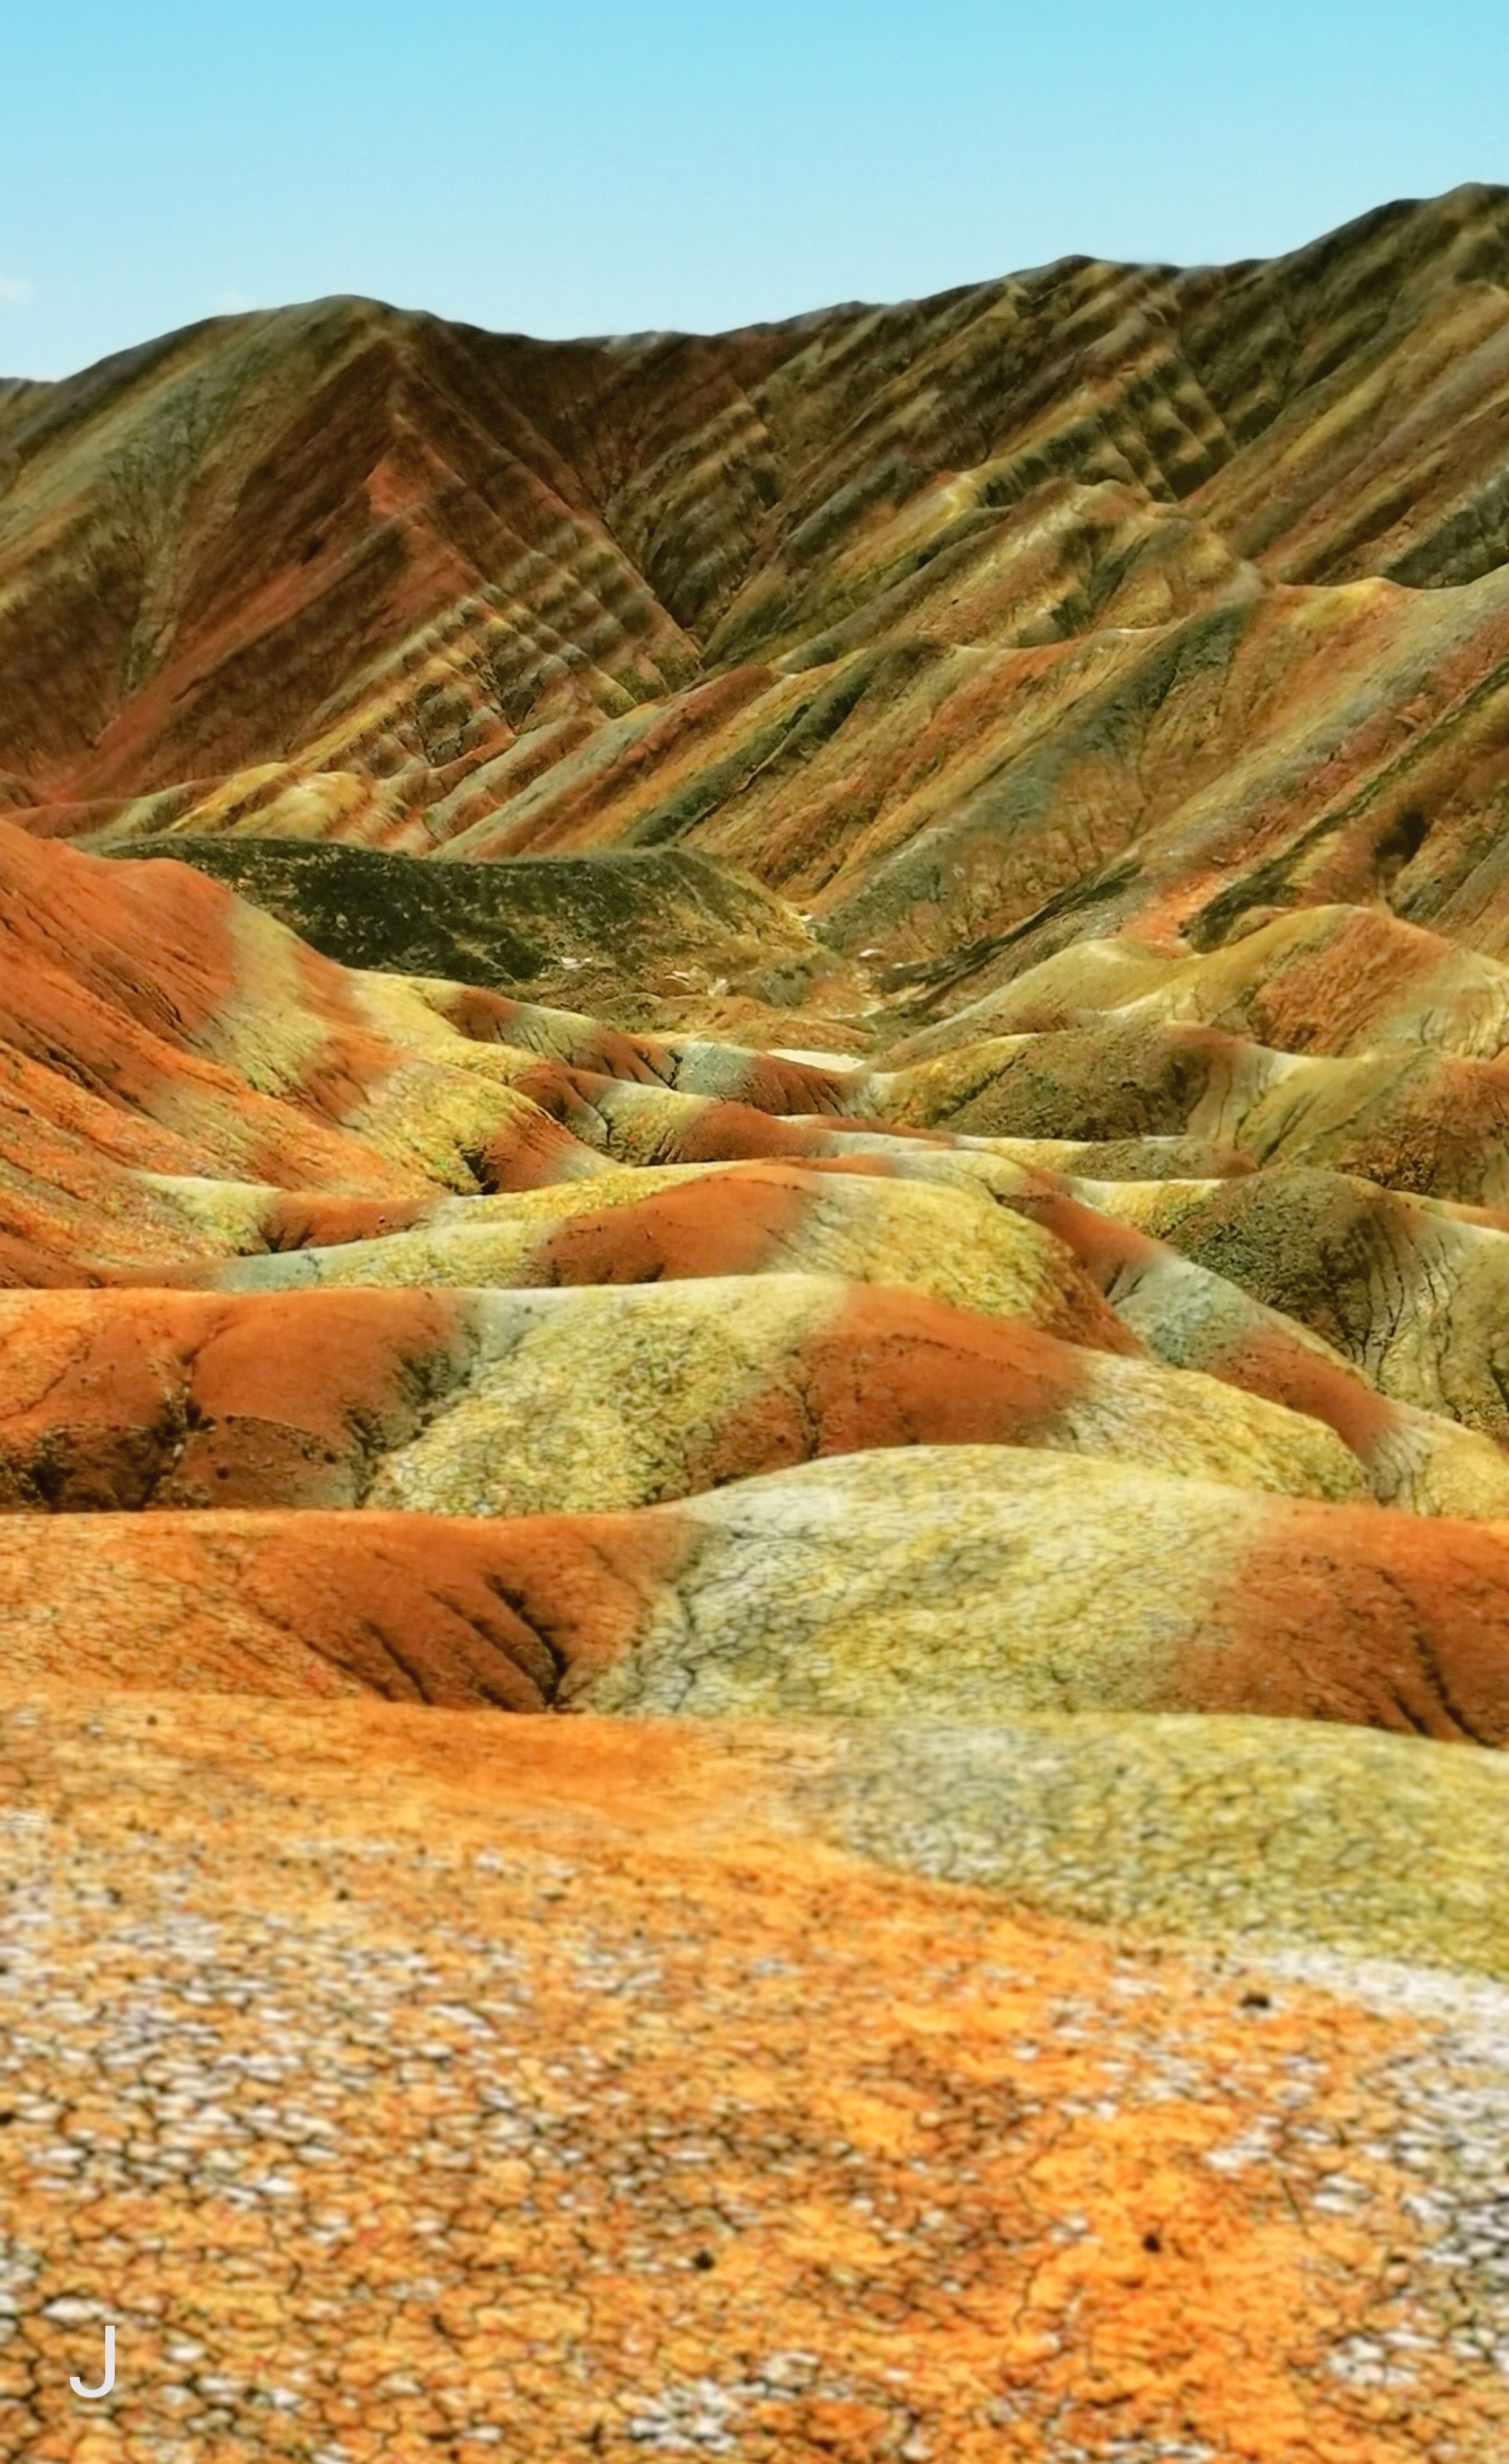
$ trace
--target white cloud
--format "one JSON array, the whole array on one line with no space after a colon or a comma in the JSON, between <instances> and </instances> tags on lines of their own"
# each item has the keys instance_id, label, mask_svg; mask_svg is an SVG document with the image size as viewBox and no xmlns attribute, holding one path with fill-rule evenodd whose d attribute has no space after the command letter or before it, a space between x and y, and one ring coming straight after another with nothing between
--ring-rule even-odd
<instances>
[{"instance_id":1,"label":"white cloud","mask_svg":"<svg viewBox=\"0 0 1509 2464\"><path fill-rule=\"evenodd\" d=\"M33 296L33 287L30 281L0 273L0 306L22 306L28 303Z\"/></svg>"},{"instance_id":2,"label":"white cloud","mask_svg":"<svg viewBox=\"0 0 1509 2464\"><path fill-rule=\"evenodd\" d=\"M229 314L244 313L252 309L256 303L251 295L238 289L227 288L215 295L212 304L216 313Z\"/></svg>"}]
</instances>

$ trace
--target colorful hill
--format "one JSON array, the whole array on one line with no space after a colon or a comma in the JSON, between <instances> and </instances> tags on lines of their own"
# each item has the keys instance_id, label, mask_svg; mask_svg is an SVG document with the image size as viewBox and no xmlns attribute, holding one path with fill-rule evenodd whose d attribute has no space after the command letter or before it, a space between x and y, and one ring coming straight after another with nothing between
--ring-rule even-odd
<instances>
[{"instance_id":1,"label":"colorful hill","mask_svg":"<svg viewBox=\"0 0 1509 2464\"><path fill-rule=\"evenodd\" d=\"M0 761L13 804L42 829L252 831L464 856L673 844L731 858L819 918L832 946L988 986L1023 940L1039 956L1085 931L1185 927L1203 947L1274 909L1385 897L1409 920L1498 953L1496 751L1503 730L1507 203L1503 191L1465 187L1429 205L1390 207L1284 260L1187 273L1076 260L895 310L853 308L731 336L547 346L347 300L209 323L0 405Z\"/></svg>"},{"instance_id":2,"label":"colorful hill","mask_svg":"<svg viewBox=\"0 0 1509 2464\"><path fill-rule=\"evenodd\" d=\"M1509 191L1387 208L1291 258L1217 270L1062 263L900 309L846 308L741 334L542 345L349 299L197 326L57 385L0 386L0 2448L41 2464L404 2464L662 2453L900 2464L1498 2464L1509 2440ZM64 2390L120 2321L120 2390L90 2416Z\"/></svg>"}]
</instances>

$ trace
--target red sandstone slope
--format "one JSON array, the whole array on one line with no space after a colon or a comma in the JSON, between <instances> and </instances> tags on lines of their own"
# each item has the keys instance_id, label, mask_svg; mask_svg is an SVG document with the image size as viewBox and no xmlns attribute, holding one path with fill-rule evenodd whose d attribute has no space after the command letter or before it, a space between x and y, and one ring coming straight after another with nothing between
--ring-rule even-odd
<instances>
[{"instance_id":1,"label":"red sandstone slope","mask_svg":"<svg viewBox=\"0 0 1509 2464\"><path fill-rule=\"evenodd\" d=\"M437 1060L400 1045L361 1006L357 980L204 877L165 863L115 871L0 824L0 1231L11 1275L24 1283L72 1265L128 1265L192 1253L194 1191L241 1190L247 1227L274 1242L380 1231L405 1221L440 1187L515 1187L592 1165L592 1156L504 1077L450 1067L446 1046L471 1059L468 1039L435 1018Z\"/></svg>"},{"instance_id":2,"label":"red sandstone slope","mask_svg":"<svg viewBox=\"0 0 1509 2464\"><path fill-rule=\"evenodd\" d=\"M1265 1490L1345 1500L1366 1495L1363 1462L1335 1433L1204 1378L1160 1369L1125 1350L1105 1352L908 1292L804 1274L503 1292L377 1288L244 1293L54 1291L0 1295L0 1511L378 1506L498 1513L655 1503L832 1454L916 1444L1004 1444L1083 1453L1228 1477Z\"/></svg>"}]
</instances>

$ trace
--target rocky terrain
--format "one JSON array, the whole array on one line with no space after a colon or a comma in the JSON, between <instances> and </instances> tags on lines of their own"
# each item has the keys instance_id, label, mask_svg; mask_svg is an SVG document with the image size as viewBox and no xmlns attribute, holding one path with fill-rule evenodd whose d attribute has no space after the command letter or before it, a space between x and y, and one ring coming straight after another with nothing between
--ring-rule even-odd
<instances>
[{"instance_id":1,"label":"rocky terrain","mask_svg":"<svg viewBox=\"0 0 1509 2464\"><path fill-rule=\"evenodd\" d=\"M0 2452L47 2464L338 2464L647 2454L1110 2464L1496 2464L1509 2446L1509 192L1475 188L1381 211L1286 260L1192 272L1070 261L936 299L722 336L542 345L346 299L198 326L55 385L0 385ZM95 2405L70 2392L116 2323L120 2386Z\"/></svg>"}]
</instances>

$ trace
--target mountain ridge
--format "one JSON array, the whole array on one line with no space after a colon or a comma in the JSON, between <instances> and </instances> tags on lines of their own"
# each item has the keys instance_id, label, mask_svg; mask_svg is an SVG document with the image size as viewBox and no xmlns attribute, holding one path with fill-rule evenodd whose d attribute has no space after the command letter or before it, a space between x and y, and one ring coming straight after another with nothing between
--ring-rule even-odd
<instances>
[{"instance_id":1,"label":"mountain ridge","mask_svg":"<svg viewBox=\"0 0 1509 2464\"><path fill-rule=\"evenodd\" d=\"M541 343L345 297L191 326L0 409L0 795L27 827L106 842L170 831L329 838L452 858L683 841L732 860L820 917L839 946L908 965L1002 932L1140 849L1183 875L1175 913L1156 879L1110 890L1103 924L1226 932L1241 913L1344 886L1414 900L1401 911L1498 946L1498 900L1481 933L1455 901L1484 743L1501 725L1509 519L1509 191L1472 187L1381 209L1289 257L1223 268L1113 267L1084 256L894 307L842 307L729 334ZM1345 827L1347 807L1378 811L1382 857Z\"/></svg>"}]
</instances>

